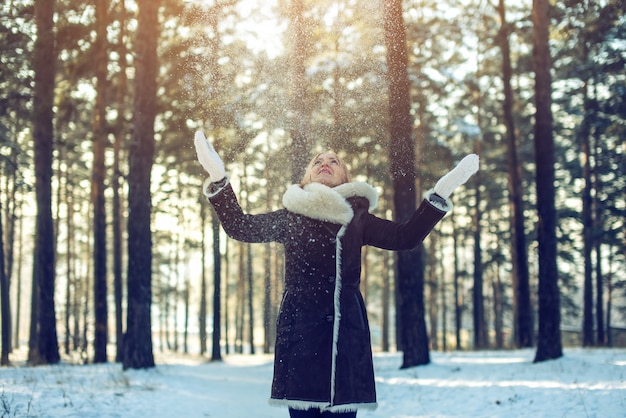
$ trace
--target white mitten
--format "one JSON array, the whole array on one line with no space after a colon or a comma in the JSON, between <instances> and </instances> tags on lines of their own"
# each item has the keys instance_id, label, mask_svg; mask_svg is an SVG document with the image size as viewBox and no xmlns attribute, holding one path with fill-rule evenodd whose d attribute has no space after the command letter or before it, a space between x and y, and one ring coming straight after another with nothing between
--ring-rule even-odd
<instances>
[{"instance_id":1,"label":"white mitten","mask_svg":"<svg viewBox=\"0 0 626 418\"><path fill-rule=\"evenodd\" d=\"M204 168L208 173L212 182L216 182L226 177L225 167L221 159L210 142L201 131L196 131L194 141L198 159Z\"/></svg>"},{"instance_id":2,"label":"white mitten","mask_svg":"<svg viewBox=\"0 0 626 418\"><path fill-rule=\"evenodd\" d=\"M461 160L455 168L439 179L434 187L434 192L445 199L447 199L454 190L459 186L465 183L472 175L478 171L479 167L479 156L475 154L469 154Z\"/></svg>"}]
</instances>

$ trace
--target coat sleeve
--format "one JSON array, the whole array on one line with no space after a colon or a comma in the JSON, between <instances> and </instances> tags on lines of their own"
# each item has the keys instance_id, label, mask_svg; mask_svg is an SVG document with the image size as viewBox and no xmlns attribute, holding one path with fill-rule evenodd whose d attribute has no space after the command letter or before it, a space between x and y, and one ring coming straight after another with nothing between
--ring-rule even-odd
<instances>
[{"instance_id":1,"label":"coat sleeve","mask_svg":"<svg viewBox=\"0 0 626 418\"><path fill-rule=\"evenodd\" d=\"M404 250L410 250L418 246L445 215L447 211L441 209L425 199L407 222L401 223L382 219L368 213L364 223L364 231L363 244L377 247L382 249L399 251Z\"/></svg>"},{"instance_id":2,"label":"coat sleeve","mask_svg":"<svg viewBox=\"0 0 626 418\"><path fill-rule=\"evenodd\" d=\"M229 237L242 242L259 243L276 241L281 242L285 232L287 223L285 210L280 210L263 214L253 215L244 213L229 183L215 194L208 197L209 201L212 205L221 223L223 228Z\"/></svg>"}]
</instances>

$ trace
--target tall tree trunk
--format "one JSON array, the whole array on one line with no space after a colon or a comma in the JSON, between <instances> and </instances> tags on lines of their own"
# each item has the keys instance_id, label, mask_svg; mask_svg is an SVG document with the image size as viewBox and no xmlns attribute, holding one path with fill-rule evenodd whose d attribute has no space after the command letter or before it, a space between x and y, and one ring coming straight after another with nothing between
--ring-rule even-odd
<instances>
[{"instance_id":1,"label":"tall tree trunk","mask_svg":"<svg viewBox=\"0 0 626 418\"><path fill-rule=\"evenodd\" d=\"M588 81L585 80L582 88L583 100L583 120L580 133L582 164L582 173L584 184L582 195L583 246L584 268L583 297L582 345L586 347L594 345L593 316L593 268L592 264L593 234L592 198L591 161L590 133L591 125L589 103ZM582 46L586 49L586 44Z\"/></svg>"},{"instance_id":2,"label":"tall tree trunk","mask_svg":"<svg viewBox=\"0 0 626 418\"><path fill-rule=\"evenodd\" d=\"M245 269L245 244L241 242L237 244L238 252L237 256L238 260L238 269L236 289L236 303L235 334L235 352L241 354L243 353L244 328L245 324L244 315L245 317L245 276L246 278Z\"/></svg>"},{"instance_id":3,"label":"tall tree trunk","mask_svg":"<svg viewBox=\"0 0 626 418\"><path fill-rule=\"evenodd\" d=\"M72 347L74 350L78 350L80 343L80 316L81 308L83 304L79 302L82 295L81 290L80 270L79 269L80 258L77 251L77 255L74 259L73 267L75 279L74 283L75 287L72 297L73 297L72 304L72 315L73 319L72 330L73 328L72 337Z\"/></svg>"},{"instance_id":4,"label":"tall tree trunk","mask_svg":"<svg viewBox=\"0 0 626 418\"><path fill-rule=\"evenodd\" d=\"M309 112L307 104L306 81L306 59L308 52L308 26L303 15L304 0L292 0L290 11L290 29L293 49L291 59L291 110L292 114L290 134L292 140L291 149L292 169L291 180L293 184L300 182L307 166L311 149L311 144L308 135L308 124Z\"/></svg>"},{"instance_id":5,"label":"tall tree trunk","mask_svg":"<svg viewBox=\"0 0 626 418\"><path fill-rule=\"evenodd\" d=\"M461 333L462 321L463 305L462 294L460 290L461 286L460 282L460 274L458 248L459 247L458 236L458 227L456 223L454 214L450 215L453 231L453 266L454 264L453 273L454 281L453 285L454 289L455 323L455 350L461 350L462 346L461 341Z\"/></svg>"},{"instance_id":6,"label":"tall tree trunk","mask_svg":"<svg viewBox=\"0 0 626 418\"><path fill-rule=\"evenodd\" d=\"M92 253L92 241L87 239L87 244L85 250L85 254L82 258L85 272L82 276L83 280L80 289L82 294L79 299L81 304L76 311L82 313L82 329L80 332L80 345L81 355L86 355L88 347L90 318L92 318L92 314L90 306L91 295L90 291L91 287L92 264L90 261L90 257ZM93 223L90 217L92 215L88 215L86 220L87 228L86 235L89 236L92 234L92 229ZM89 204L85 202L86 209L80 213L85 213L89 212Z\"/></svg>"},{"instance_id":7,"label":"tall tree trunk","mask_svg":"<svg viewBox=\"0 0 626 418\"><path fill-rule=\"evenodd\" d=\"M604 319L604 277L602 263L602 245L596 237L594 240L595 263L596 283L596 322L597 336L596 343L599 345L605 345L606 341ZM603 230L599 220L598 220L594 229L600 233ZM600 214L596 213L596 219Z\"/></svg>"},{"instance_id":8,"label":"tall tree trunk","mask_svg":"<svg viewBox=\"0 0 626 418\"><path fill-rule=\"evenodd\" d=\"M159 323L158 329L159 329L158 335L159 341L159 351L164 352L169 346L169 335L167 321L168 310L167 299L165 295L166 292L163 287L157 294L157 304L159 311L158 323Z\"/></svg>"},{"instance_id":9,"label":"tall tree trunk","mask_svg":"<svg viewBox=\"0 0 626 418\"><path fill-rule=\"evenodd\" d=\"M600 160L601 156L601 150L599 144L601 140L596 132L594 135L594 148L592 152L595 161L594 180L593 178L595 192L592 204L594 215L594 226L593 230L597 232L593 235L593 243L595 251L596 291L596 315L597 343L601 345L606 344L606 340L604 318L604 279L602 258L602 241L600 237L603 233L604 227L603 223L601 194L602 183L600 173L603 167Z\"/></svg>"},{"instance_id":10,"label":"tall tree trunk","mask_svg":"<svg viewBox=\"0 0 626 418\"><path fill-rule=\"evenodd\" d=\"M105 159L105 153L107 138L106 112L107 68L107 40L108 0L97 0L95 5L96 11L96 38L94 48L94 64L96 79L96 98L93 119L93 154L94 158L92 172L92 191L94 247L93 257L94 263L94 310L95 318L94 341L94 363L102 363L107 361L108 320L107 297L107 265L106 232L105 183L106 172Z\"/></svg>"},{"instance_id":11,"label":"tall tree trunk","mask_svg":"<svg viewBox=\"0 0 626 418\"><path fill-rule=\"evenodd\" d=\"M415 148L412 133L412 118L410 114L410 87L407 70L407 47L401 0L391 0L384 3L384 26L387 55L389 94L390 135L391 141L389 149L394 192L395 221L405 222L416 211L415 168ZM402 368L428 364L430 360L424 309L424 267L422 257L424 246L420 245L416 250L399 252L397 258L397 276L400 347L403 352Z\"/></svg>"},{"instance_id":12,"label":"tall tree trunk","mask_svg":"<svg viewBox=\"0 0 626 418\"><path fill-rule=\"evenodd\" d=\"M428 305L429 329L429 339L433 350L439 350L440 348L438 338L438 318L437 314L438 310L438 295L440 286L438 282L437 265L436 261L433 257L429 257L428 268L428 279L426 284L428 291L427 303ZM435 234L431 234L431 254L436 254L436 248L438 244L438 240Z\"/></svg>"},{"instance_id":13,"label":"tall tree trunk","mask_svg":"<svg viewBox=\"0 0 626 418\"><path fill-rule=\"evenodd\" d=\"M448 350L448 330L447 321L448 315L447 296L448 290L446 287L445 276L445 269L443 253L444 252L440 250L443 248L443 244L440 242L439 248L440 246L439 254L442 254L439 258L439 266L441 274L440 298L441 314L441 329L442 339L441 350L445 352Z\"/></svg>"},{"instance_id":14,"label":"tall tree trunk","mask_svg":"<svg viewBox=\"0 0 626 418\"><path fill-rule=\"evenodd\" d=\"M500 266L497 264L494 280L492 285L494 302L493 308L494 312L495 349L504 349L504 331L503 333L504 325L504 287L500 275Z\"/></svg>"},{"instance_id":15,"label":"tall tree trunk","mask_svg":"<svg viewBox=\"0 0 626 418\"><path fill-rule=\"evenodd\" d=\"M488 329L485 310L484 289L484 273L482 259L482 219L483 213L481 209L481 205L482 197L480 185L481 172L479 172L474 176L475 192L475 204L473 218L473 223L474 227L473 234L474 245L473 264L473 287L472 291L473 311L474 337L474 347L477 349L484 349L489 347ZM481 151L481 141L479 136L474 138L474 152L480 156ZM475 94L478 99L476 105L477 109L481 109L480 94ZM477 117L479 126L481 125L480 114Z\"/></svg>"},{"instance_id":16,"label":"tall tree trunk","mask_svg":"<svg viewBox=\"0 0 626 418\"><path fill-rule=\"evenodd\" d=\"M183 351L185 354L189 354L188 347L189 323L190 301L190 294L191 290L190 285L190 281L185 274L183 295L184 303L184 312L183 335Z\"/></svg>"},{"instance_id":17,"label":"tall tree trunk","mask_svg":"<svg viewBox=\"0 0 626 418\"><path fill-rule=\"evenodd\" d=\"M263 321L264 337L263 352L267 354L271 352L272 347L275 340L273 333L272 321L273 317L272 312L273 300L272 302L273 288L272 253L272 243L263 244L263 273L264 277L263 308ZM274 188L269 185L273 183L269 176L266 178L268 186L265 195L265 205L266 211L271 211L273 206L272 203L272 193L267 191ZM266 159L266 172L270 172L273 168L270 159Z\"/></svg>"},{"instance_id":18,"label":"tall tree trunk","mask_svg":"<svg viewBox=\"0 0 626 418\"><path fill-rule=\"evenodd\" d=\"M182 298L184 312L186 307L184 302L186 301L185 291L186 287L186 280L182 272L180 267L184 260L181 255L184 239L182 230L178 229L175 234L173 239L174 249L173 262L174 260L174 276L175 280L174 291L174 313L173 320L174 342L174 349L177 353L181 349L179 339L179 320L180 316L179 311L179 306ZM179 206L178 209L178 224L183 226L184 222L183 209ZM177 189L178 193L177 199L182 202L182 194L183 188L178 179ZM182 318L187 318L184 314ZM183 294L181 296L181 289Z\"/></svg>"},{"instance_id":19,"label":"tall tree trunk","mask_svg":"<svg viewBox=\"0 0 626 418\"><path fill-rule=\"evenodd\" d=\"M14 347L20 347L20 332L21 312L22 302L21 304L22 294L22 282L23 236L23 216L16 214L16 218L18 219L18 249L17 262L18 260L16 275L17 282L16 283L15 314L14 339ZM22 208L22 202L20 199L19 207Z\"/></svg>"},{"instance_id":20,"label":"tall tree trunk","mask_svg":"<svg viewBox=\"0 0 626 418\"><path fill-rule=\"evenodd\" d=\"M115 362L123 362L123 342L124 338L123 327L123 276L122 272L123 268L122 245L123 228L122 211L122 200L120 194L121 187L120 162L121 144L123 135L122 131L117 131L113 147L114 151L113 174L112 182L113 194L112 207L112 223L113 233L112 237L113 249L113 285L114 289L115 321L116 351Z\"/></svg>"},{"instance_id":21,"label":"tall tree trunk","mask_svg":"<svg viewBox=\"0 0 626 418\"><path fill-rule=\"evenodd\" d=\"M9 300L10 302L8 277L7 277L5 265L4 232L2 218L0 215L0 312L2 316L1 319L1 346L0 365L9 365L9 355L11 343L11 330L10 326L11 322ZM0 204L0 214L1 212L1 202Z\"/></svg>"},{"instance_id":22,"label":"tall tree trunk","mask_svg":"<svg viewBox=\"0 0 626 418\"><path fill-rule=\"evenodd\" d=\"M201 272L200 270L201 278L200 297L199 320L199 332L200 354L203 355L207 352L207 291L206 268L206 220L207 206L205 202L201 202L200 207L201 235L201 241L200 245L201 253ZM203 196L200 200L204 200Z\"/></svg>"},{"instance_id":23,"label":"tall tree trunk","mask_svg":"<svg viewBox=\"0 0 626 418\"><path fill-rule=\"evenodd\" d=\"M180 349L178 332L179 328L178 325L179 315L180 293L181 286L180 259L180 247L181 233L179 229L174 235L173 240L173 253L169 261L174 263L173 264L172 274L174 279L174 283L172 291L173 297L173 312L172 316L173 342L173 348L176 353ZM178 223L182 225L181 213L180 206L177 211L179 212ZM181 192L180 184L177 188L179 192L178 198L180 199L180 190Z\"/></svg>"},{"instance_id":24,"label":"tall tree trunk","mask_svg":"<svg viewBox=\"0 0 626 418\"><path fill-rule=\"evenodd\" d=\"M495 344L495 348L500 349L504 348L504 335L503 331L504 323L503 317L504 313L504 286L500 275L501 269L501 256L496 255L493 269L494 271L492 275L493 310L494 318ZM496 248L500 248L499 241L499 237L496 233Z\"/></svg>"},{"instance_id":25,"label":"tall tree trunk","mask_svg":"<svg viewBox=\"0 0 626 418\"><path fill-rule=\"evenodd\" d=\"M72 336L71 327L71 318L73 310L72 303L72 299L76 292L75 273L73 269L75 254L73 246L74 240L74 203L72 189L69 179L69 174L66 169L64 173L65 179L65 202L67 207L66 228L67 233L66 246L66 284L65 307L65 353L70 354Z\"/></svg>"},{"instance_id":26,"label":"tall tree trunk","mask_svg":"<svg viewBox=\"0 0 626 418\"><path fill-rule=\"evenodd\" d=\"M551 62L549 46L549 30L550 26L549 9L549 0L533 0L533 66L535 74L535 97L536 111L534 137L536 168L537 205L538 215L538 249L539 271L538 299L539 307L539 327L537 349L534 361L538 362L562 357L562 347L560 325L560 298L558 282L555 196L554 143L552 129L551 96Z\"/></svg>"},{"instance_id":27,"label":"tall tree trunk","mask_svg":"<svg viewBox=\"0 0 626 418\"><path fill-rule=\"evenodd\" d=\"M212 213L211 221L212 219L213 247L213 257L214 273L213 280L214 284L213 297L213 315L212 354L211 359L214 361L218 361L222 360L220 343L221 339L221 264L220 241L220 225L219 220L216 214Z\"/></svg>"},{"instance_id":28,"label":"tall tree trunk","mask_svg":"<svg viewBox=\"0 0 626 418\"><path fill-rule=\"evenodd\" d=\"M55 53L54 14L55 0L35 0L35 20L37 28L37 37L35 42L33 58L34 81L33 120L33 132L35 163L35 182L37 206L35 242L33 292L37 292L39 301L38 312L38 319L36 327L37 341L36 351L29 352L29 360L34 364L57 364L60 360L56 327L56 318L54 298L55 278L55 268L54 225L52 215L52 184L53 128L53 109L55 66L56 58Z\"/></svg>"},{"instance_id":29,"label":"tall tree trunk","mask_svg":"<svg viewBox=\"0 0 626 418\"><path fill-rule=\"evenodd\" d=\"M272 292L272 284L271 255L272 253L271 248L271 244L264 244L264 261L263 259L264 267L263 269L264 273L264 284L263 307L263 319L264 337L263 352L267 354L271 352L272 341L271 334L271 310L272 302L271 298ZM269 203L267 207L269 208Z\"/></svg>"},{"instance_id":30,"label":"tall tree trunk","mask_svg":"<svg viewBox=\"0 0 626 418\"><path fill-rule=\"evenodd\" d=\"M231 294L230 290L230 286L228 278L230 277L229 248L228 238L226 236L225 243L225 252L224 256L223 263L225 267L224 276L226 278L225 282L224 291L224 332L225 350L225 354L230 354L230 333L229 335L230 327L230 319L229 312L231 312L230 303Z\"/></svg>"},{"instance_id":31,"label":"tall tree trunk","mask_svg":"<svg viewBox=\"0 0 626 418\"><path fill-rule=\"evenodd\" d=\"M18 150L11 148L9 158L10 174L7 173L7 180L6 219L5 227L6 231L5 250L5 268L8 292L11 292L11 285L13 281L13 274L16 226L18 221L17 211L21 201L17 196L20 181L18 179ZM13 348L11 337L13 326L13 321L11 307L11 300L9 296L8 306L8 333L9 337L8 348L10 354Z\"/></svg>"},{"instance_id":32,"label":"tall tree trunk","mask_svg":"<svg viewBox=\"0 0 626 418\"><path fill-rule=\"evenodd\" d=\"M381 328L382 340L382 352L390 352L390 344L389 337L391 325L390 324L389 313L390 309L391 283L391 275L393 270L390 265L391 263L391 255L386 250L383 255L383 265L382 276L383 280L382 297L382 324Z\"/></svg>"},{"instance_id":33,"label":"tall tree trunk","mask_svg":"<svg viewBox=\"0 0 626 418\"><path fill-rule=\"evenodd\" d=\"M607 331L606 338L606 345L611 348L613 344L611 329L612 299L613 286L612 282L613 262L613 256L614 252L612 246L609 247L608 266L608 270L609 272L606 279L607 293L606 320L606 327Z\"/></svg>"},{"instance_id":34,"label":"tall tree trunk","mask_svg":"<svg viewBox=\"0 0 626 418\"><path fill-rule=\"evenodd\" d=\"M159 0L142 0L138 2L138 18L136 38L136 64L134 96L134 128L132 142L129 147L128 244L128 300L127 331L124 343L124 354L123 365L124 369L154 367L151 330L151 312L152 292L151 288L152 260L150 175L154 157L154 124L156 113L156 80L158 68L157 51L157 41L159 37L158 20Z\"/></svg>"},{"instance_id":35,"label":"tall tree trunk","mask_svg":"<svg viewBox=\"0 0 626 418\"><path fill-rule=\"evenodd\" d=\"M522 168L518 158L517 142L514 118L514 99L511 85L512 71L509 41L509 25L506 20L506 12L504 0L499 0L498 9L502 26L498 35L502 58L502 74L504 94L503 113L506 129L509 201L512 218L512 236L511 244L513 272L513 320L514 342L517 347L531 347L533 343L532 307L530 300L530 285L526 237L524 221L524 208L522 180Z\"/></svg>"},{"instance_id":36,"label":"tall tree trunk","mask_svg":"<svg viewBox=\"0 0 626 418\"><path fill-rule=\"evenodd\" d=\"M113 193L112 202L112 223L113 233L112 237L113 247L113 281L115 305L116 357L116 362L123 362L124 333L123 320L124 316L123 307L124 294L123 289L123 236L124 224L122 214L122 183L121 160L122 144L127 136L126 125L126 97L128 86L126 71L128 67L125 39L127 35L126 28L126 19L127 13L124 2L119 2L117 6L121 9L118 11L120 30L118 38L120 70L118 74L118 91L117 102L118 110L115 129L115 139L113 145L113 162L112 189Z\"/></svg>"},{"instance_id":37,"label":"tall tree trunk","mask_svg":"<svg viewBox=\"0 0 626 418\"><path fill-rule=\"evenodd\" d=\"M273 302L272 307L272 326L271 328L272 332L272 341L276 341L276 335L277 331L276 326L277 320L279 313L281 298L283 292L284 264L284 248L276 243L272 243L273 253L273 270L272 285L273 291L272 298Z\"/></svg>"},{"instance_id":38,"label":"tall tree trunk","mask_svg":"<svg viewBox=\"0 0 626 418\"><path fill-rule=\"evenodd\" d=\"M162 312L162 322L163 326L159 328L163 329L164 342L165 342L164 346L168 351L172 350L172 346L170 330L170 309L172 288L169 282L169 276L166 276L162 281L161 289L159 293L160 301L162 305L160 309Z\"/></svg>"},{"instance_id":39,"label":"tall tree trunk","mask_svg":"<svg viewBox=\"0 0 626 418\"><path fill-rule=\"evenodd\" d=\"M246 269L247 281L248 316L248 332L250 348L250 354L255 354L254 335L254 307L253 303L254 299L253 271L252 258L252 248L250 243L247 243L246 248L246 261L247 265Z\"/></svg>"},{"instance_id":40,"label":"tall tree trunk","mask_svg":"<svg viewBox=\"0 0 626 418\"><path fill-rule=\"evenodd\" d=\"M245 283L243 284L248 314L247 326L250 350L249 354L255 354L254 339L254 316L253 297L254 293L253 278L252 253L252 248L250 243L245 243L242 247L242 251L244 255L245 259L244 275L242 275L242 282L245 277ZM243 203L245 212L248 212L250 208L249 197L249 190L248 179L245 168L246 164L244 162L244 173L241 179L241 190L245 197ZM244 319L245 315L242 315L242 329L244 326ZM242 339L244 334L242 330ZM245 312L245 307L242 312Z\"/></svg>"},{"instance_id":41,"label":"tall tree trunk","mask_svg":"<svg viewBox=\"0 0 626 418\"><path fill-rule=\"evenodd\" d=\"M488 331L485 317L484 296L484 286L482 260L481 235L481 219L482 213L480 208L481 196L479 181L477 181L475 191L476 201L474 217L474 230L473 234L474 238L473 279L473 289L472 293L473 299L474 347L478 349L488 348ZM479 178L479 175L474 178Z\"/></svg>"},{"instance_id":42,"label":"tall tree trunk","mask_svg":"<svg viewBox=\"0 0 626 418\"><path fill-rule=\"evenodd\" d=\"M39 355L39 341L38 328L40 304L39 276L37 272L38 266L35 258L33 261L33 268L31 292L30 309L29 337L28 344L29 348L28 355L28 362L31 364L40 364Z\"/></svg>"}]
</instances>

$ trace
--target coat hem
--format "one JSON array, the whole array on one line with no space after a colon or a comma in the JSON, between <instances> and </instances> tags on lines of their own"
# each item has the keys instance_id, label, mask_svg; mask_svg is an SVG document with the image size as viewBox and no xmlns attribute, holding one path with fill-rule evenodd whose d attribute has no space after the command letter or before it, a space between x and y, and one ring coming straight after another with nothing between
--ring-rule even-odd
<instances>
[{"instance_id":1,"label":"coat hem","mask_svg":"<svg viewBox=\"0 0 626 418\"><path fill-rule=\"evenodd\" d=\"M360 410L368 410L372 411L376 410L378 405L376 402L364 403L355 403L336 405L331 405L327 402L306 401L300 400L281 399L269 398L268 405L276 407L286 407L297 410L301 410L318 409L322 411L337 412L337 413L346 412L354 412Z\"/></svg>"}]
</instances>

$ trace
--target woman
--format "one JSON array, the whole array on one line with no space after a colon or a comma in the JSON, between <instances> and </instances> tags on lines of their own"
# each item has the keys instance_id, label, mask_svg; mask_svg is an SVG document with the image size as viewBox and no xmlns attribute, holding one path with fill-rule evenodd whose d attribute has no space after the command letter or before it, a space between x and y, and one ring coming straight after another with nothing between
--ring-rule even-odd
<instances>
[{"instance_id":1,"label":"woman","mask_svg":"<svg viewBox=\"0 0 626 418\"><path fill-rule=\"evenodd\" d=\"M234 239L246 242L280 242L285 248L285 288L278 318L273 379L270 404L288 406L291 417L355 417L357 409L376 409L376 399L369 327L363 299L359 289L361 269L361 247L367 245L390 250L409 250L419 245L436 224L452 206L448 198L454 189L465 182L478 168L478 156L471 155L462 160L457 167L441 179L409 220L403 224L376 217L369 212L377 206L377 191L366 183L350 182L347 168L340 158L332 152L319 154L309 163L301 184L289 186L283 197L284 209L252 216L243 212L229 183L221 159L201 132L196 132L195 145L199 160L209 175L203 189L219 218L226 233Z\"/></svg>"}]
</instances>

